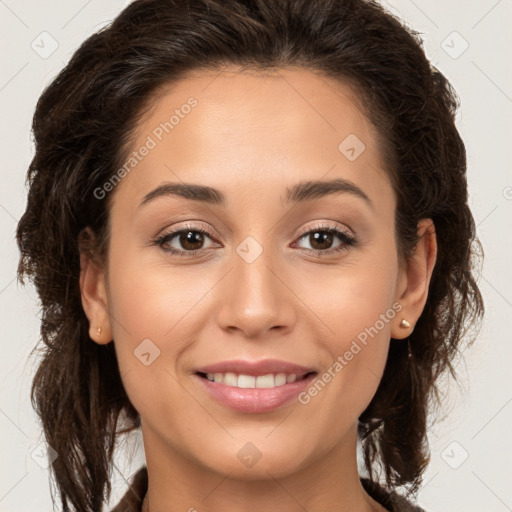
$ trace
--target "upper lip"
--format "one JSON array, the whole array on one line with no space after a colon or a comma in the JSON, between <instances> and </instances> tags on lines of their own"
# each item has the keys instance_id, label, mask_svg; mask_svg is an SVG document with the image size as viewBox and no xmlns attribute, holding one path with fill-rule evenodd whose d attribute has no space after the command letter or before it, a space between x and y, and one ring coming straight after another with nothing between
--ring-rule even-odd
<instances>
[{"instance_id":1,"label":"upper lip","mask_svg":"<svg viewBox=\"0 0 512 512\"><path fill-rule=\"evenodd\" d=\"M294 374L301 376L314 371L313 369L297 364L275 359L266 359L258 361L250 361L238 359L234 360L224 361L210 364L197 369L196 373L226 373L230 372L247 375L258 376L281 373L288 374Z\"/></svg>"}]
</instances>

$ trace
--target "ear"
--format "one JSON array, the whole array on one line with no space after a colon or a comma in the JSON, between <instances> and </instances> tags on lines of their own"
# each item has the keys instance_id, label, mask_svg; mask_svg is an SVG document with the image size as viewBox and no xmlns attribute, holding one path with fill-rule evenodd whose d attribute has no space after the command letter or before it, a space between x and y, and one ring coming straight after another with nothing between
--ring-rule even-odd
<instances>
[{"instance_id":1,"label":"ear","mask_svg":"<svg viewBox=\"0 0 512 512\"><path fill-rule=\"evenodd\" d=\"M103 266L94 256L94 235L89 227L88 227L80 233L79 239L80 261L80 286L82 306L89 321L89 335L92 340L99 344L108 344L112 339L112 332L110 322L105 272Z\"/></svg>"},{"instance_id":2,"label":"ear","mask_svg":"<svg viewBox=\"0 0 512 512\"><path fill-rule=\"evenodd\" d=\"M408 261L405 269L401 270L397 290L397 301L402 305L402 309L394 319L391 330L391 338L402 339L410 335L426 304L430 282L437 255L437 243L434 224L432 219L421 219L418 224L418 232L419 240ZM403 319L411 325L406 327L400 326Z\"/></svg>"}]
</instances>

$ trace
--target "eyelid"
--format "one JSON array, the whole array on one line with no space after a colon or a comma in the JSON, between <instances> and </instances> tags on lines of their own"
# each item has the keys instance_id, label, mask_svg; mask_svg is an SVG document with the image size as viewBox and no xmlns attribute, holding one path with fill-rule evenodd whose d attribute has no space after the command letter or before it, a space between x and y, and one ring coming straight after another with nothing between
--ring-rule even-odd
<instances>
[{"instance_id":1,"label":"eyelid","mask_svg":"<svg viewBox=\"0 0 512 512\"><path fill-rule=\"evenodd\" d=\"M327 222L334 222L332 221L316 221L317 223L312 226L308 226L300 229L297 235L297 238L301 238L304 235L316 230L322 230L335 229L341 231L349 237L351 238L355 238L355 233L349 228L343 225L337 224L339 223L334 224L330 224Z\"/></svg>"},{"instance_id":2,"label":"eyelid","mask_svg":"<svg viewBox=\"0 0 512 512\"><path fill-rule=\"evenodd\" d=\"M174 235L186 230L195 231L202 231L208 234L212 239L216 240L216 236L211 228L206 224L200 221L189 220L182 224L176 224L161 231L155 238L161 238L172 234ZM200 224L189 224L192 222L197 222Z\"/></svg>"},{"instance_id":3,"label":"eyelid","mask_svg":"<svg viewBox=\"0 0 512 512\"><path fill-rule=\"evenodd\" d=\"M182 225L174 225L162 231L152 239L152 244L155 244L159 246L161 250L172 255L183 257L192 257L197 255L215 247L204 248L191 251L186 251L181 249L169 248L165 248L164 245L181 233L189 231L200 232L207 235L210 239L214 246L219 244L212 230L200 221L189 221ZM203 225L193 225L189 222L199 222Z\"/></svg>"}]
</instances>

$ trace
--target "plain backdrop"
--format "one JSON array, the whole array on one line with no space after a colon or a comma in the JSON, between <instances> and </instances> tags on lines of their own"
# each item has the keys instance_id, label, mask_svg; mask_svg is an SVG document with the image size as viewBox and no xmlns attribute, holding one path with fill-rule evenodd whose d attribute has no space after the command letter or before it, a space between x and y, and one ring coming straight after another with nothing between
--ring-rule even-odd
<instances>
[{"instance_id":1,"label":"plain backdrop","mask_svg":"<svg viewBox=\"0 0 512 512\"><path fill-rule=\"evenodd\" d=\"M511 255L512 186L511 155L512 69L510 65L512 2L508 0L483 0L462 2L453 0L394 0L384 5L421 33L428 57L451 81L462 101L457 123L467 148L470 203L485 252L485 261L478 281L484 296L487 314L475 345L465 351L457 367L460 383L447 382L443 407L434 426L430 431L431 461L418 497L419 504L432 512L512 511L512 493L510 463L512 456L512 437L509 430L512 420L511 353L512 284ZM15 279L18 256L14 235L17 222L24 210L26 198L25 173L33 154L30 130L33 111L39 95L85 38L112 20L129 3L121 0L0 0L0 40L1 44L0 89L1 122L0 211L0 349L0 512L52 511L47 467L40 463L45 449L38 420L30 405L29 388L37 358L28 356L39 339L38 301L33 288L20 286ZM128 480L144 461L139 435L135 434L116 455L111 503L115 503L125 491Z\"/></svg>"}]
</instances>

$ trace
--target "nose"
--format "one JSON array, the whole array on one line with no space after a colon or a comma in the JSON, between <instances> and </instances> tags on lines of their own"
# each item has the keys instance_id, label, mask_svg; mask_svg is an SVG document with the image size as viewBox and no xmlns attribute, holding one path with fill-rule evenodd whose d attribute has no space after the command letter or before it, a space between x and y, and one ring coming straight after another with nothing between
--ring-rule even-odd
<instances>
[{"instance_id":1,"label":"nose","mask_svg":"<svg viewBox=\"0 0 512 512\"><path fill-rule=\"evenodd\" d=\"M218 311L218 323L222 329L234 332L239 331L245 337L253 339L263 337L268 338L272 331L277 335L281 335L293 329L296 318L296 311L293 301L294 296L287 283L287 278L283 271L283 266L278 264L268 250L263 250L254 260L246 257L242 249L238 252L234 252L232 269L223 281L222 296L222 304ZM255 250L254 241L252 247L249 243L250 250Z\"/></svg>"}]
</instances>

